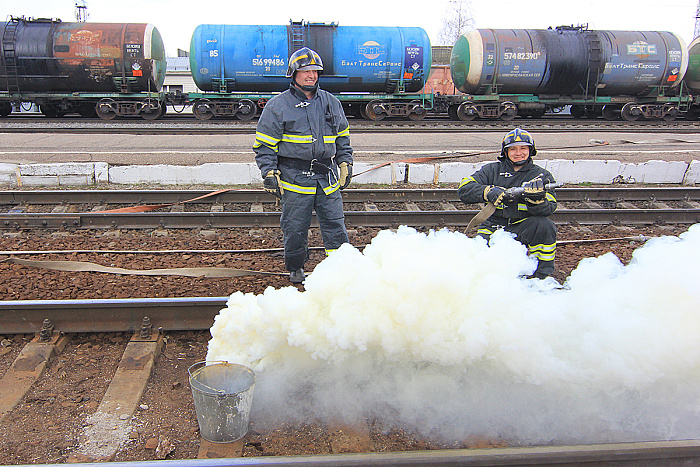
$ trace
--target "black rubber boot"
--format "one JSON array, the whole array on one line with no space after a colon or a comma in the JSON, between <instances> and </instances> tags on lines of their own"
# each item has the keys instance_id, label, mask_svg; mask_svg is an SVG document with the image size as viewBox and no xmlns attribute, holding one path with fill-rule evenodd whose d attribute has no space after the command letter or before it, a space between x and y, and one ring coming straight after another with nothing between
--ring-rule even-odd
<instances>
[{"instance_id":1,"label":"black rubber boot","mask_svg":"<svg viewBox=\"0 0 700 467\"><path fill-rule=\"evenodd\" d=\"M293 283L298 284L302 283L305 279L305 277L304 270L300 268L300 269L290 272L290 281Z\"/></svg>"}]
</instances>

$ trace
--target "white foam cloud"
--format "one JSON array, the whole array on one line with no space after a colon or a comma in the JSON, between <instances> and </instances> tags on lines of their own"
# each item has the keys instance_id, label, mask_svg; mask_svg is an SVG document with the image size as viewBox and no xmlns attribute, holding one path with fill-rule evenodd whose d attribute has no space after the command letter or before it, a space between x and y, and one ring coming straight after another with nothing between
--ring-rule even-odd
<instances>
[{"instance_id":1,"label":"white foam cloud","mask_svg":"<svg viewBox=\"0 0 700 467\"><path fill-rule=\"evenodd\" d=\"M523 279L537 266L524 247L505 232L495 234L489 247L485 241L446 230L422 234L404 226L396 232L382 231L362 252L346 244L320 263L306 280L304 293L293 287L266 290L262 295L235 293L215 320L207 358L248 365L258 373L253 418L347 420L378 416L445 439L462 439L471 435L492 436L523 443L625 441L700 436L700 317L698 288L694 284L700 276L700 224L679 237L656 238L637 251L627 267L611 254L582 261L561 290L555 282Z\"/></svg>"}]
</instances>

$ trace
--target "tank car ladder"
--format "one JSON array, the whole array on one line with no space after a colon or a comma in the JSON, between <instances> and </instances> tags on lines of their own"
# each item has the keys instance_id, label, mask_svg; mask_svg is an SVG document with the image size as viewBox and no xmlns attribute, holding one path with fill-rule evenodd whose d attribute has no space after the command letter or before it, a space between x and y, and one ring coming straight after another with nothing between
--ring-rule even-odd
<instances>
[{"instance_id":1,"label":"tank car ladder","mask_svg":"<svg viewBox=\"0 0 700 467\"><path fill-rule=\"evenodd\" d=\"M597 32L585 30L584 32L588 49L588 70L584 92L585 101L587 102L593 93L593 100L597 102L598 92L598 87L600 75L603 71L602 67L604 66L601 60L603 53L600 37Z\"/></svg>"},{"instance_id":2,"label":"tank car ladder","mask_svg":"<svg viewBox=\"0 0 700 467\"><path fill-rule=\"evenodd\" d=\"M19 66L16 54L16 33L20 22L20 18L12 17L6 22L2 38L2 51L5 63L5 78L8 91L10 95L19 95L20 89L18 76Z\"/></svg>"},{"instance_id":3,"label":"tank car ladder","mask_svg":"<svg viewBox=\"0 0 700 467\"><path fill-rule=\"evenodd\" d=\"M290 21L290 25L291 33L290 42L291 46L290 55L297 50L304 47L304 29L305 29L303 21L300 22Z\"/></svg>"}]
</instances>

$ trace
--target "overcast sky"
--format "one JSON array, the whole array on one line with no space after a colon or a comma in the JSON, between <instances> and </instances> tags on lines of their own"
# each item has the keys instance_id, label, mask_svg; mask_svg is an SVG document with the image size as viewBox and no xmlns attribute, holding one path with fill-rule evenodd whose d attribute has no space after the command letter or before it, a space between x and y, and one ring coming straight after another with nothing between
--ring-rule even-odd
<instances>
[{"instance_id":1,"label":"overcast sky","mask_svg":"<svg viewBox=\"0 0 700 467\"><path fill-rule=\"evenodd\" d=\"M167 55L175 55L178 48L187 50L192 32L197 25L206 23L227 24L287 24L291 18L296 21L333 22L348 26L420 26L426 30L433 45L437 45L439 30L449 6L449 0L353 0L342 2L327 0L213 0L197 2L189 0L85 0L90 22L149 22L156 26L163 37ZM676 32L688 44L692 39L698 0L470 0L476 28L545 29L550 26L588 24L590 29L623 30L651 30ZM0 0L0 18L4 20L10 15L16 16L60 18L64 21L75 21L75 0Z\"/></svg>"}]
</instances>

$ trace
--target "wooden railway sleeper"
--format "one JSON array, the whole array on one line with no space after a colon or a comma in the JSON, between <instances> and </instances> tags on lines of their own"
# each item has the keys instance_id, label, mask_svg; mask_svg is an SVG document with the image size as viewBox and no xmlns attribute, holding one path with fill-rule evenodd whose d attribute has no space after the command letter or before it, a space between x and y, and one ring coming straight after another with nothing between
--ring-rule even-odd
<instances>
[{"instance_id":1,"label":"wooden railway sleeper","mask_svg":"<svg viewBox=\"0 0 700 467\"><path fill-rule=\"evenodd\" d=\"M54 331L51 339L47 342L40 341L38 335L24 347L13 363L0 380L0 421L6 417L21 401L31 389L36 382L43 374L51 360L57 355L61 353L72 336Z\"/></svg>"},{"instance_id":2,"label":"wooden railway sleeper","mask_svg":"<svg viewBox=\"0 0 700 467\"><path fill-rule=\"evenodd\" d=\"M91 460L90 455L99 449L103 456L100 460L113 460L125 438L114 435L114 433L126 433L126 428L129 424L144 393L156 360L162 349L163 339L160 335L143 342L136 334L128 344L114 375L96 411L90 418L96 422L85 428L83 435L83 444L75 454ZM69 462L76 462L79 458L69 458Z\"/></svg>"}]
</instances>

